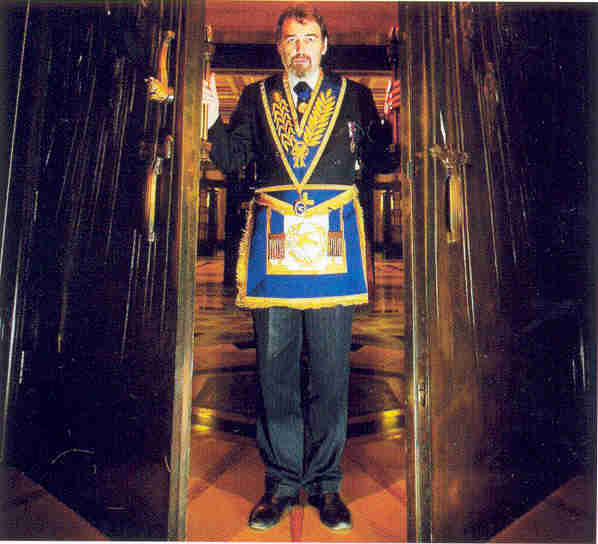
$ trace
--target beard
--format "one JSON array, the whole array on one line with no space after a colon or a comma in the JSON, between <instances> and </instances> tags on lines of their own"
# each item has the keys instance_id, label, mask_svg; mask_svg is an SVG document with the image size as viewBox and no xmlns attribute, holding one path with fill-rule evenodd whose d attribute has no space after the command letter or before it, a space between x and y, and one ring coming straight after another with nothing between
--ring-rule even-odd
<instances>
[{"instance_id":1,"label":"beard","mask_svg":"<svg viewBox=\"0 0 598 544\"><path fill-rule=\"evenodd\" d=\"M293 57L287 64L287 70L293 73L297 78L302 78L309 74L313 71L313 65L310 57L304 56L299 58L308 60L305 62L296 62L297 57Z\"/></svg>"}]
</instances>

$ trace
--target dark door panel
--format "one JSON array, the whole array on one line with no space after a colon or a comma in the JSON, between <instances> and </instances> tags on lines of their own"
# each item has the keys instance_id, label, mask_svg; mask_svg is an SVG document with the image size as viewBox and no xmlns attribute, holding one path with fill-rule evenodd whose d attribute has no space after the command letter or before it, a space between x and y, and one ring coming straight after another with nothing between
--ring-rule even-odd
<instances>
[{"instance_id":1,"label":"dark door panel","mask_svg":"<svg viewBox=\"0 0 598 544\"><path fill-rule=\"evenodd\" d=\"M540 37L523 31L542 22L542 29L559 28L558 20L566 13L532 13L500 5L432 4L400 4L400 28L404 28L401 73L403 84L402 135L405 251L408 322L413 325L406 354L411 366L409 427L413 434L409 451L409 539L428 541L487 540L578 470L588 436L587 417L579 408L579 368L588 368L577 359L584 358L583 326L577 316L584 301L544 302L536 271L536 251L540 250L538 231L544 211L539 206L538 187L547 182L527 176L538 142L554 141L554 136L534 141L524 135L532 116L524 104L533 96L556 101L559 89L536 81L527 96L524 72L514 68L514 51L535 51L527 41L541 43ZM561 47L551 31L545 45L555 52ZM543 71L559 84L556 66ZM558 130L558 124L545 123L545 131ZM550 175L555 187L559 182L555 169ZM545 330L561 330L547 339ZM559 261L566 271L571 261ZM545 350L547 340L552 347L549 355Z\"/></svg>"},{"instance_id":2,"label":"dark door panel","mask_svg":"<svg viewBox=\"0 0 598 544\"><path fill-rule=\"evenodd\" d=\"M15 290L3 300L4 321L12 311L10 365L6 389L4 450L7 462L24 471L78 511L111 538L165 538L185 535L180 523L179 466L184 444L181 369L191 365L191 350L178 351L193 339L179 336L184 320L193 316L182 312L181 292L192 298L192 284L183 272L196 257L182 249L193 240L194 213L181 214L183 209L194 209L192 192L181 190L184 182L173 145L182 110L178 110L179 70L183 61L184 2L149 2L105 2L94 5L52 5L33 2L11 8L9 20L23 29L22 56L9 59L20 92L14 103L14 146L9 181L11 222L5 232L15 236L17 250L6 246L15 264L5 259ZM171 91L158 100L149 94L147 80L151 75Z\"/></svg>"}]
</instances>

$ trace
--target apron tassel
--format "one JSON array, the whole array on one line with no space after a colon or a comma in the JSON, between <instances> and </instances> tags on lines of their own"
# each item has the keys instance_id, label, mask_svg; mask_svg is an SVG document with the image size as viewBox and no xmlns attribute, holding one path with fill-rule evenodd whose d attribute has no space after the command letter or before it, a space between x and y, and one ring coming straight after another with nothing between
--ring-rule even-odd
<instances>
[{"instance_id":1,"label":"apron tassel","mask_svg":"<svg viewBox=\"0 0 598 544\"><path fill-rule=\"evenodd\" d=\"M268 259L284 259L285 255L285 233L279 234L268 234Z\"/></svg>"},{"instance_id":2,"label":"apron tassel","mask_svg":"<svg viewBox=\"0 0 598 544\"><path fill-rule=\"evenodd\" d=\"M328 232L328 256L333 257L342 257L343 253L343 233L339 231L340 232Z\"/></svg>"}]
</instances>

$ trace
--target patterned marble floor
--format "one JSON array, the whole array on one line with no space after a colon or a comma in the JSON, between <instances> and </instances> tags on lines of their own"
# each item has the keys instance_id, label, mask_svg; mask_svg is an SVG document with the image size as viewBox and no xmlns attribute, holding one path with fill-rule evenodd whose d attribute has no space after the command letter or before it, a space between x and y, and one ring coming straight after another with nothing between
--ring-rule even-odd
<instances>
[{"instance_id":1,"label":"patterned marble floor","mask_svg":"<svg viewBox=\"0 0 598 544\"><path fill-rule=\"evenodd\" d=\"M353 439L348 442L341 462L344 475L342 495L352 511L354 526L349 533L333 534L320 523L316 510L307 505L303 495L300 505L277 526L268 531L260 532L248 528L247 521L251 509L263 493L263 466L252 440L210 433L205 436L195 434L192 445L187 534L190 541L303 541L330 542L334 541L355 542L406 542L406 505L403 440Z\"/></svg>"}]
</instances>

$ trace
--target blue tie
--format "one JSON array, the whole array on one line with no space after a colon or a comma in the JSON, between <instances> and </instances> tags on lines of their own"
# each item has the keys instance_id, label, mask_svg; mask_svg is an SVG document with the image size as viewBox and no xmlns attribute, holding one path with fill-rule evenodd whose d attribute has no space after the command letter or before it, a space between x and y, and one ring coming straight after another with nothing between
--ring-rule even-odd
<instances>
[{"instance_id":1,"label":"blue tie","mask_svg":"<svg viewBox=\"0 0 598 544\"><path fill-rule=\"evenodd\" d=\"M306 83L304 81L300 81L294 86L294 90L298 97L297 104L297 109L299 113L299 117L301 118L301 116L305 111L310 98L311 90L310 86Z\"/></svg>"}]
</instances>

